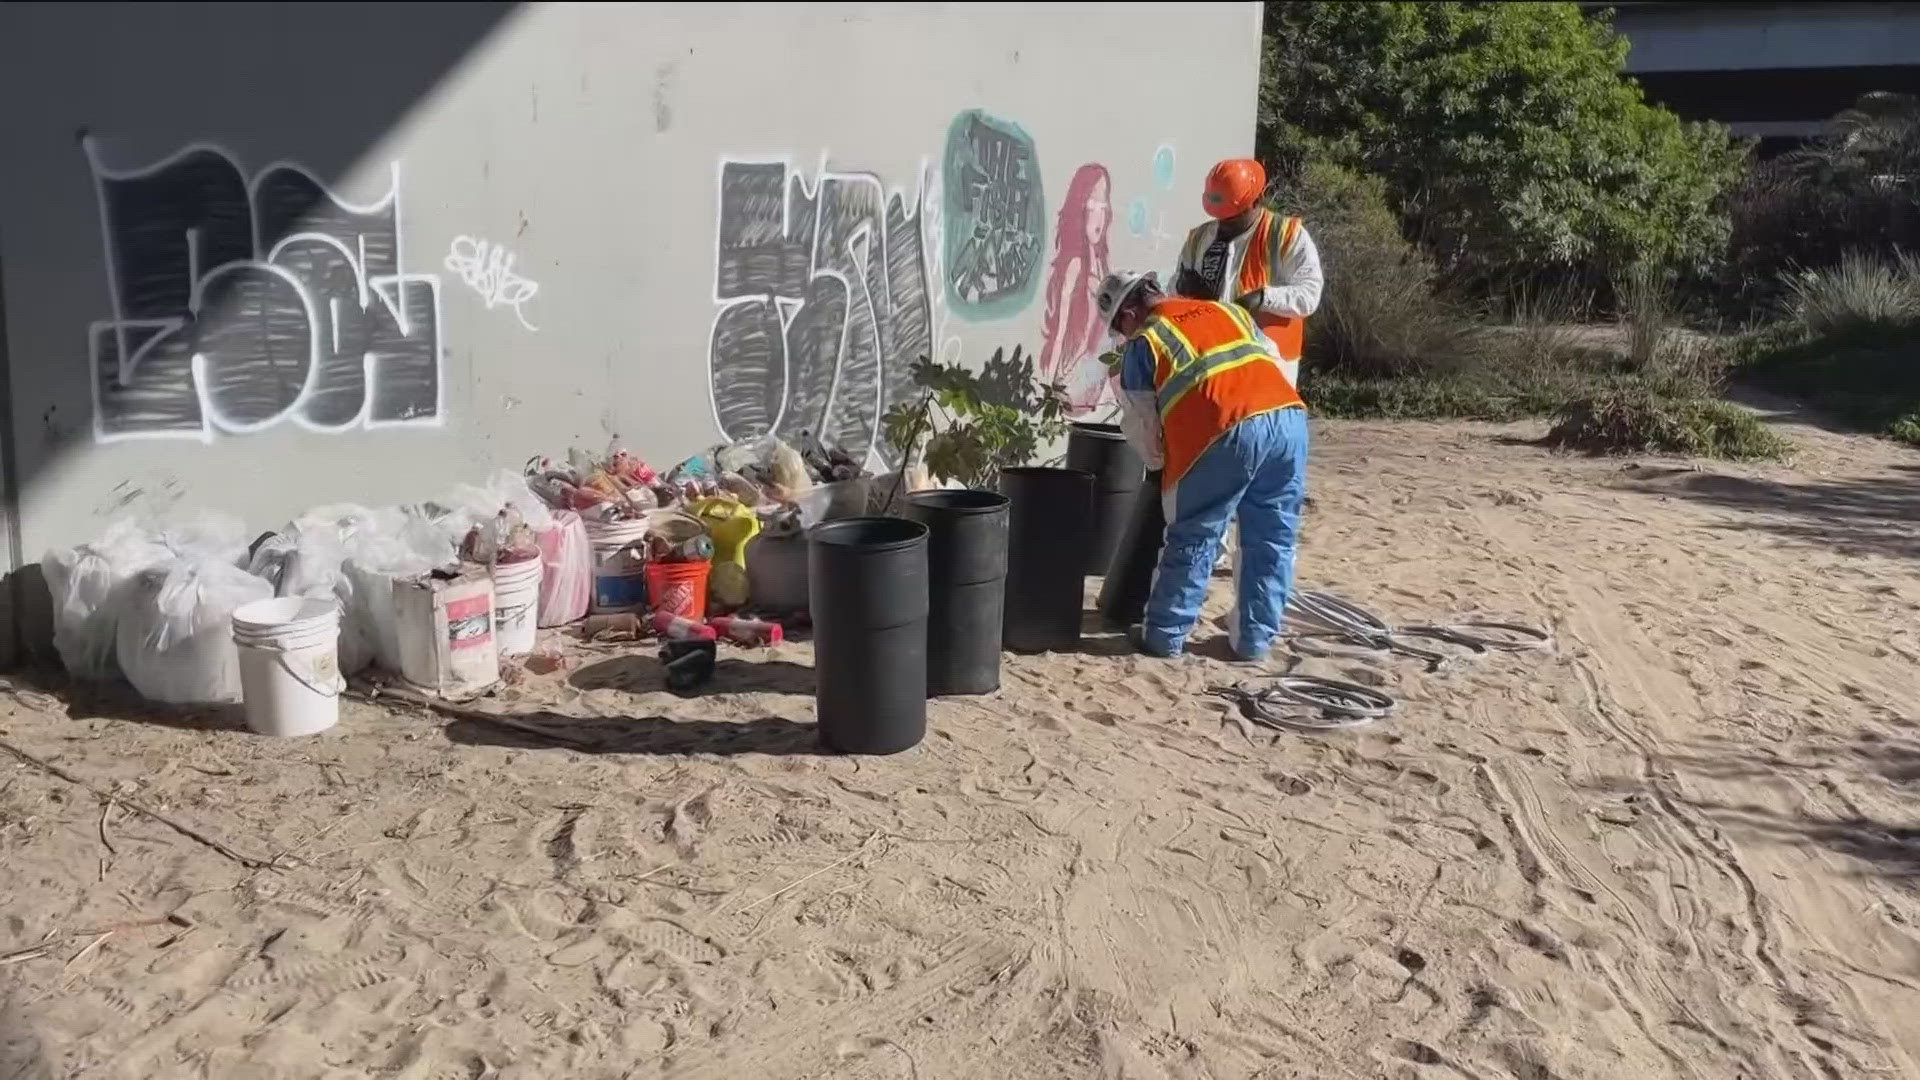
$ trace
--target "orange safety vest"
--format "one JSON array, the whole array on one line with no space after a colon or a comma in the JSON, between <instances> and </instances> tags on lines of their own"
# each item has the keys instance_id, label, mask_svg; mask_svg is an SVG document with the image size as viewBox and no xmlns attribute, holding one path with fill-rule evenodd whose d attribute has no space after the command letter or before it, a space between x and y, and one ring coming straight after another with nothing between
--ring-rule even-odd
<instances>
[{"instance_id":1,"label":"orange safety vest","mask_svg":"<svg viewBox=\"0 0 1920 1080\"><path fill-rule=\"evenodd\" d=\"M1244 309L1231 303L1169 298L1159 303L1137 335L1146 339L1155 360L1154 378L1165 448L1163 487L1173 487L1217 438L1241 420L1280 409L1305 407L1300 396L1284 375L1267 340Z\"/></svg>"},{"instance_id":2,"label":"orange safety vest","mask_svg":"<svg viewBox=\"0 0 1920 1080\"><path fill-rule=\"evenodd\" d=\"M1273 270L1279 266L1294 244L1302 225L1298 217L1280 218L1270 211L1263 213L1254 228L1240 272L1234 296L1238 297L1266 287L1271 283ZM1304 348L1305 319L1264 313L1255 315L1255 322L1272 342L1281 358L1288 361L1300 361Z\"/></svg>"}]
</instances>

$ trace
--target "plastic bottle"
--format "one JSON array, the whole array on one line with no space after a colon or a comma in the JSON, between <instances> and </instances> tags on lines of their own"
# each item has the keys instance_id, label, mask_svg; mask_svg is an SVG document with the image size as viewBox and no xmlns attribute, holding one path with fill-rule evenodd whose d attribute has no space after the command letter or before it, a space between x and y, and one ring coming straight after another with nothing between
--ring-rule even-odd
<instances>
[{"instance_id":1,"label":"plastic bottle","mask_svg":"<svg viewBox=\"0 0 1920 1080\"><path fill-rule=\"evenodd\" d=\"M732 616L716 616L708 620L707 626L729 641L745 646L753 647L783 643L784 633L781 624L751 618Z\"/></svg>"},{"instance_id":2,"label":"plastic bottle","mask_svg":"<svg viewBox=\"0 0 1920 1080\"><path fill-rule=\"evenodd\" d=\"M649 620L649 624L656 633L669 640L714 640L717 636L717 632L714 628L666 611L653 613Z\"/></svg>"}]
</instances>

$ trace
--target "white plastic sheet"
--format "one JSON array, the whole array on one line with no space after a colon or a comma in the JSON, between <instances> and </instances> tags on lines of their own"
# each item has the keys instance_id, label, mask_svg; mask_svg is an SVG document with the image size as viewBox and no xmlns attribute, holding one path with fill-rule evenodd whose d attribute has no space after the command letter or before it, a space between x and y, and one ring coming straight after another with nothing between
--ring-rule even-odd
<instances>
[{"instance_id":1,"label":"white plastic sheet","mask_svg":"<svg viewBox=\"0 0 1920 1080\"><path fill-rule=\"evenodd\" d=\"M231 614L240 605L273 596L272 585L216 555L203 554L176 559L138 572L126 592L116 625L116 656L122 673L143 697L155 701L178 704L238 703L241 693L237 651L232 639Z\"/></svg>"}]
</instances>

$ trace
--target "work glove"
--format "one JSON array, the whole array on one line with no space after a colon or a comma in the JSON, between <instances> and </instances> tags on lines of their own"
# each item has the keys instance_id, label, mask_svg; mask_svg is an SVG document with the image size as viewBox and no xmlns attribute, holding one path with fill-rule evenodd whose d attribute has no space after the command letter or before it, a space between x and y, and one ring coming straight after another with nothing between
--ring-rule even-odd
<instances>
[{"instance_id":1,"label":"work glove","mask_svg":"<svg viewBox=\"0 0 1920 1080\"><path fill-rule=\"evenodd\" d=\"M1258 314L1261 310L1264 298L1263 290L1253 290L1237 298L1235 302L1251 313Z\"/></svg>"},{"instance_id":2,"label":"work glove","mask_svg":"<svg viewBox=\"0 0 1920 1080\"><path fill-rule=\"evenodd\" d=\"M1185 298L1211 300L1218 296L1209 285L1206 278L1192 268L1182 268L1175 278L1174 289L1175 295Z\"/></svg>"}]
</instances>

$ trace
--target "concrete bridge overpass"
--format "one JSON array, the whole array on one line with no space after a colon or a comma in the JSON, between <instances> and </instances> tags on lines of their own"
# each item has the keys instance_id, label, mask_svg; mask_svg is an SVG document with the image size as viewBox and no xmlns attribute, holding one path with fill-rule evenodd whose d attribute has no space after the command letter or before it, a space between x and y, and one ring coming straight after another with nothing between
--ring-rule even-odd
<instances>
[{"instance_id":1,"label":"concrete bridge overpass","mask_svg":"<svg viewBox=\"0 0 1920 1080\"><path fill-rule=\"evenodd\" d=\"M1726 122L1737 134L1761 137L1764 150L1778 149L1823 131L1829 118L1869 90L1920 92L1920 4L1892 2L1668 2L1587 3L1589 9L1613 8L1615 26L1632 44L1625 71L1639 81L1650 98L1689 118Z\"/></svg>"}]
</instances>

